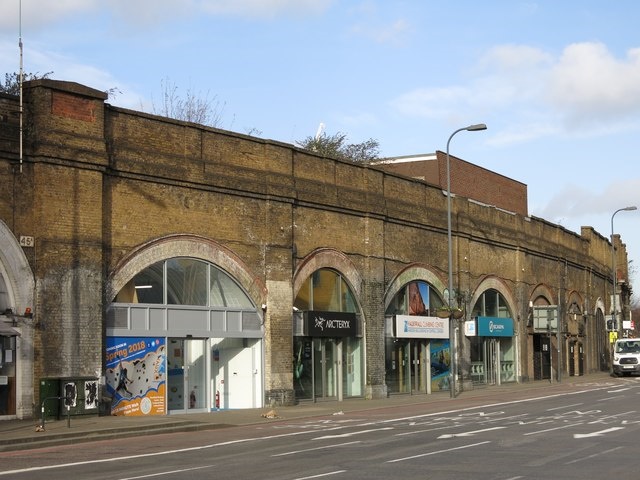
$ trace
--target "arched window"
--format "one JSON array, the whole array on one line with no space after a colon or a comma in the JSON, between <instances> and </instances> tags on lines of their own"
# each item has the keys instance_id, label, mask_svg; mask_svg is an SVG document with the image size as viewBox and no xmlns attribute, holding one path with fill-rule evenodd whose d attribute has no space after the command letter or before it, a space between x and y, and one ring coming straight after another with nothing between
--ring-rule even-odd
<instances>
[{"instance_id":1,"label":"arched window","mask_svg":"<svg viewBox=\"0 0 640 480\"><path fill-rule=\"evenodd\" d=\"M385 312L387 316L396 315L410 315L435 316L436 310L444 305L444 303L435 289L426 282L417 280L410 282L400 289L387 308Z\"/></svg>"},{"instance_id":2,"label":"arched window","mask_svg":"<svg viewBox=\"0 0 640 480\"><path fill-rule=\"evenodd\" d=\"M474 317L480 316L487 317L493 317L508 318L512 317L505 299L496 289L489 289L483 292L476 302L472 310L471 316Z\"/></svg>"},{"instance_id":3,"label":"arched window","mask_svg":"<svg viewBox=\"0 0 640 480\"><path fill-rule=\"evenodd\" d=\"M343 312L358 313L356 300L350 288L342 276L337 272L331 269L323 268L316 271L304 281L294 301L294 307L302 311L309 310Z\"/></svg>"},{"instance_id":4,"label":"arched window","mask_svg":"<svg viewBox=\"0 0 640 480\"><path fill-rule=\"evenodd\" d=\"M133 279L126 284L116 296L115 303L135 303L239 308L254 308L251 300L237 283L225 272L212 264L196 259L184 257L176 257L168 260L157 262L135 275Z\"/></svg>"}]
</instances>

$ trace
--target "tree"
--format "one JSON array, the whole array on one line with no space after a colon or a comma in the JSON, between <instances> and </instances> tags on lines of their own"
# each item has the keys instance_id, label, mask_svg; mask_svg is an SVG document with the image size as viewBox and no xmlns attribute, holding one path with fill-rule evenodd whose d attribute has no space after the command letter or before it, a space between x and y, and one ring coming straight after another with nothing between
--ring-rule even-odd
<instances>
[{"instance_id":1,"label":"tree","mask_svg":"<svg viewBox=\"0 0 640 480\"><path fill-rule=\"evenodd\" d=\"M324 132L315 136L310 136L296 143L299 147L319 154L323 156L352 161L353 162L367 164L379 158L379 142L373 138L361 143L351 144L347 143L347 135L340 132L332 135L328 135Z\"/></svg>"},{"instance_id":2,"label":"tree","mask_svg":"<svg viewBox=\"0 0 640 480\"><path fill-rule=\"evenodd\" d=\"M0 93L4 93L14 95L19 95L20 91L20 75L19 71L14 73L5 73L5 79L4 84L0 82ZM53 72L48 72L44 74L34 73L23 73L23 82L28 81L40 79L45 79L49 77Z\"/></svg>"},{"instance_id":3,"label":"tree","mask_svg":"<svg viewBox=\"0 0 640 480\"><path fill-rule=\"evenodd\" d=\"M221 125L225 105L220 103L216 96L210 98L208 92L204 97L200 93L196 94L190 89L187 89L185 97L181 96L177 85L168 79L161 81L162 97L162 101L160 105L156 107L155 101L152 105L153 113L174 119L196 123L213 127L217 127Z\"/></svg>"}]
</instances>

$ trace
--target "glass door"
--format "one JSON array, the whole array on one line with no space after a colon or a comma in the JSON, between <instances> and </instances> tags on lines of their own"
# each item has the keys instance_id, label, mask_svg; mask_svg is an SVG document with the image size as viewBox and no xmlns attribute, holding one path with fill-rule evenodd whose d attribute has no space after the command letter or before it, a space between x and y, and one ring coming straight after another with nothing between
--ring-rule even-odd
<instances>
[{"instance_id":1,"label":"glass door","mask_svg":"<svg viewBox=\"0 0 640 480\"><path fill-rule=\"evenodd\" d=\"M410 363L411 349L411 345L410 341L402 339L395 339L389 344L390 350L390 361L387 362L386 381L389 393L410 393L412 382L412 367Z\"/></svg>"},{"instance_id":2,"label":"glass door","mask_svg":"<svg viewBox=\"0 0 640 480\"><path fill-rule=\"evenodd\" d=\"M313 349L313 339L306 337L294 337L294 387L296 399L305 399L309 400L313 398Z\"/></svg>"},{"instance_id":3,"label":"glass door","mask_svg":"<svg viewBox=\"0 0 640 480\"><path fill-rule=\"evenodd\" d=\"M346 397L362 396L363 392L363 371L361 358L362 356L362 348L360 338L344 337L341 342L342 356L342 375L343 379L342 384L342 394Z\"/></svg>"},{"instance_id":4,"label":"glass door","mask_svg":"<svg viewBox=\"0 0 640 480\"><path fill-rule=\"evenodd\" d=\"M321 338L317 338L313 340L314 384L315 399L336 399L338 396L338 374L339 364L338 346L336 340L329 338L325 339Z\"/></svg>"},{"instance_id":5,"label":"glass door","mask_svg":"<svg viewBox=\"0 0 640 480\"><path fill-rule=\"evenodd\" d=\"M497 343L495 339L491 338L485 340L485 362L486 378L488 385L495 385L497 382L497 378L500 372L498 366L497 368L498 361L497 357L498 353L496 347Z\"/></svg>"},{"instance_id":6,"label":"glass door","mask_svg":"<svg viewBox=\"0 0 640 480\"><path fill-rule=\"evenodd\" d=\"M411 382L413 386L413 390L416 392L426 392L427 378L427 369L428 365L427 356L427 344L426 340L414 340L412 343L411 374L412 377Z\"/></svg>"},{"instance_id":7,"label":"glass door","mask_svg":"<svg viewBox=\"0 0 640 480\"><path fill-rule=\"evenodd\" d=\"M168 397L167 401L169 413L187 413L187 411L206 411L206 370L205 339L194 339L172 338L168 343L167 359L168 365Z\"/></svg>"}]
</instances>

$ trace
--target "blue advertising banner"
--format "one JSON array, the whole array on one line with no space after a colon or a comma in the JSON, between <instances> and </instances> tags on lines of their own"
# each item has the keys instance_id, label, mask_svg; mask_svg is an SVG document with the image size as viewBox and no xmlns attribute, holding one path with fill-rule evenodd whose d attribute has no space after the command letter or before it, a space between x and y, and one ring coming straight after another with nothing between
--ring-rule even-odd
<instances>
[{"instance_id":1,"label":"blue advertising banner","mask_svg":"<svg viewBox=\"0 0 640 480\"><path fill-rule=\"evenodd\" d=\"M477 326L478 336L493 337L512 337L514 334L513 318L489 317L479 317L477 319Z\"/></svg>"}]
</instances>

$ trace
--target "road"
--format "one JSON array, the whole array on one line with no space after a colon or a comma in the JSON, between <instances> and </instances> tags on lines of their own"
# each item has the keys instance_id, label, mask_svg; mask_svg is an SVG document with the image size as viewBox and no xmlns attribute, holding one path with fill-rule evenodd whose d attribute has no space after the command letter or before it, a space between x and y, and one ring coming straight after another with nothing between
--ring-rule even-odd
<instances>
[{"instance_id":1,"label":"road","mask_svg":"<svg viewBox=\"0 0 640 480\"><path fill-rule=\"evenodd\" d=\"M0 453L0 479L62 479L123 480L163 478L180 479L206 478L243 480L260 479L296 480L309 479L380 479L384 478L456 480L471 479L611 479L620 480L640 478L640 469L635 462L640 436L640 378L612 379L606 382L579 385L549 395L542 390L529 397L505 394L500 397L455 402L455 409L426 412L424 406L412 405L288 421L282 420L267 424L217 430L121 439L36 450Z\"/></svg>"}]
</instances>

